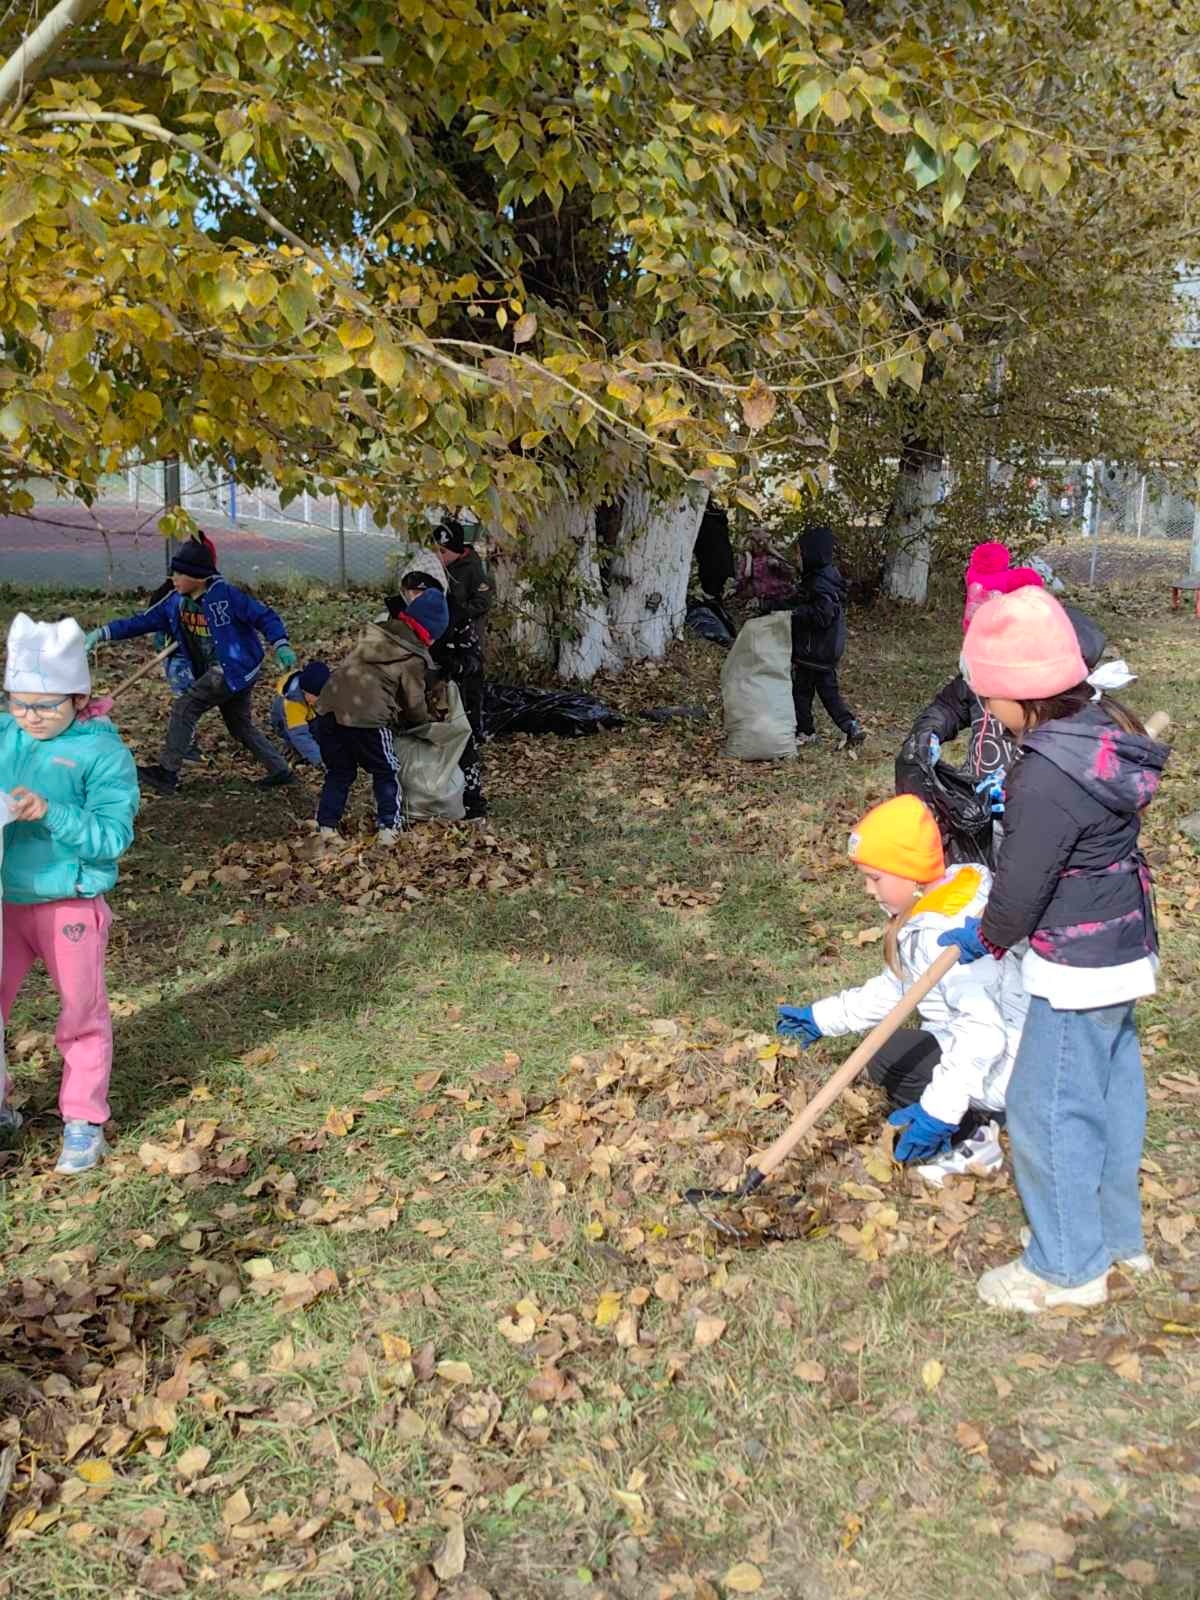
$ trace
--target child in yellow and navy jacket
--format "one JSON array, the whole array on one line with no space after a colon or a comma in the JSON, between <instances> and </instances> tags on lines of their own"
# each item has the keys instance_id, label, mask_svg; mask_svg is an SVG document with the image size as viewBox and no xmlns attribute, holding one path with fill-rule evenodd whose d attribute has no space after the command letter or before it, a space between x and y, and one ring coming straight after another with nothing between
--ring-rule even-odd
<instances>
[{"instance_id":1,"label":"child in yellow and navy jacket","mask_svg":"<svg viewBox=\"0 0 1200 1600\"><path fill-rule=\"evenodd\" d=\"M1006 1091L1028 1007L1017 961L1011 956L1000 962L955 966L919 1004L920 1029L901 1029L879 1049L866 1069L868 1077L886 1090L895 1109L888 1120L900 1130L894 1150L897 1161L915 1163L921 1178L938 1188L951 1173L998 1171L1004 1161L998 1138ZM900 795L877 806L862 819L850 837L849 855L862 874L864 890L890 918L885 937L886 970L862 985L804 1006L779 1008L778 1032L806 1045L822 1037L867 1031L882 1019L941 954L941 937L982 914L992 884L988 869L972 864L946 866L939 829L931 812L915 795Z\"/></svg>"},{"instance_id":2,"label":"child in yellow and navy jacket","mask_svg":"<svg viewBox=\"0 0 1200 1600\"><path fill-rule=\"evenodd\" d=\"M288 747L308 763L318 766L323 764L321 752L312 728L317 699L332 673L326 662L315 660L308 663L302 670L286 673L276 681L276 693L270 712L270 721L273 729Z\"/></svg>"}]
</instances>

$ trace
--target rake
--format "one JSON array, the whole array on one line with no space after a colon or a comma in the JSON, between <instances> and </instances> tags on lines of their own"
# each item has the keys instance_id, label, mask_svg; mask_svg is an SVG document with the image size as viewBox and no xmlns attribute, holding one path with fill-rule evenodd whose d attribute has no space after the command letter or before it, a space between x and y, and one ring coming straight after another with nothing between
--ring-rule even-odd
<instances>
[{"instance_id":1,"label":"rake","mask_svg":"<svg viewBox=\"0 0 1200 1600\"><path fill-rule=\"evenodd\" d=\"M880 1048L908 1018L927 994L942 980L959 960L957 947L948 947L904 994L892 1009L864 1038L838 1070L834 1073L773 1144L756 1158L738 1187L731 1191L697 1188L688 1189L682 1197L715 1228L730 1237L742 1239L741 1230L704 1210L704 1204L710 1202L737 1204L755 1193L789 1156L826 1110L838 1100Z\"/></svg>"}]
</instances>

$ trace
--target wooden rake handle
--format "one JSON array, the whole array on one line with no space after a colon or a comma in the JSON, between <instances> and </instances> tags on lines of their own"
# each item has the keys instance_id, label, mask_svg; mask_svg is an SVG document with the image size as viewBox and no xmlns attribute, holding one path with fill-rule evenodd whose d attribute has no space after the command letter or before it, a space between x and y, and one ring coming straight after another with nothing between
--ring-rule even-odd
<instances>
[{"instance_id":1,"label":"wooden rake handle","mask_svg":"<svg viewBox=\"0 0 1200 1600\"><path fill-rule=\"evenodd\" d=\"M879 1049L898 1029L923 999L950 971L960 958L957 946L948 946L880 1022L869 1032L839 1069L835 1072L777 1140L753 1162L753 1169L761 1182L782 1164L827 1109L842 1095Z\"/></svg>"},{"instance_id":2,"label":"wooden rake handle","mask_svg":"<svg viewBox=\"0 0 1200 1600\"><path fill-rule=\"evenodd\" d=\"M173 641L119 684L111 693L110 699L115 700L133 685L149 674L156 667L177 649L177 645Z\"/></svg>"}]
</instances>

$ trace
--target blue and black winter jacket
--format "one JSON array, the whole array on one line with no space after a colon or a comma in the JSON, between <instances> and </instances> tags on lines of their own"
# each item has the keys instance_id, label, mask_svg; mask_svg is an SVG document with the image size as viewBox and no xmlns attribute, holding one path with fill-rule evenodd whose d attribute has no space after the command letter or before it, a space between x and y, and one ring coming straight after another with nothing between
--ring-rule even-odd
<instances>
[{"instance_id":1,"label":"blue and black winter jacket","mask_svg":"<svg viewBox=\"0 0 1200 1600\"><path fill-rule=\"evenodd\" d=\"M270 607L218 576L199 596L219 665L228 689L235 693L252 683L260 671L265 653L259 634L273 647L287 642L287 628L277 613ZM184 654L188 653L186 634L181 619L182 596L173 592L144 612L108 623L100 631L101 638L116 641L158 632L169 633Z\"/></svg>"}]
</instances>

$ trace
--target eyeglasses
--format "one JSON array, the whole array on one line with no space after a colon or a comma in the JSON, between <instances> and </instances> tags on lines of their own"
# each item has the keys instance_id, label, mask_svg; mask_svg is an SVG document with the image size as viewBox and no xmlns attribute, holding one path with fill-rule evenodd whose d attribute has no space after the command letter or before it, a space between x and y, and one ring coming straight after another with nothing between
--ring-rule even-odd
<instances>
[{"instance_id":1,"label":"eyeglasses","mask_svg":"<svg viewBox=\"0 0 1200 1600\"><path fill-rule=\"evenodd\" d=\"M73 699L73 695L63 695L52 701L32 702L17 699L10 694L8 698L8 707L11 712L33 718L50 717L57 713L63 705Z\"/></svg>"}]
</instances>

